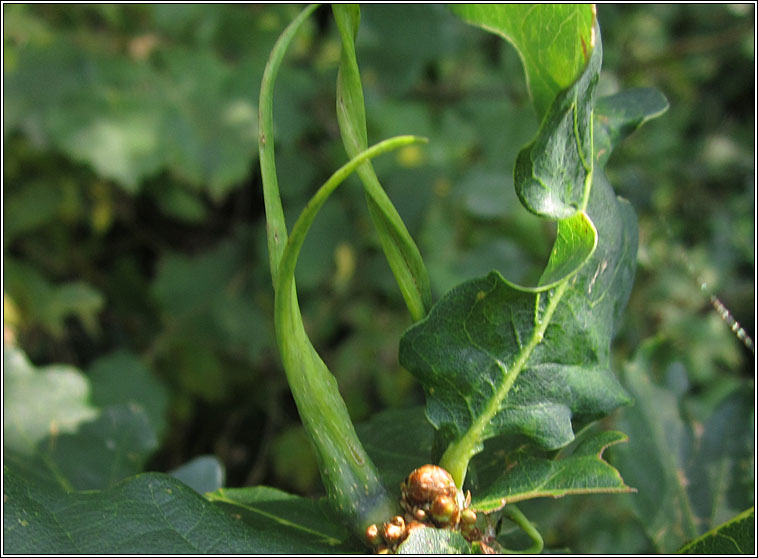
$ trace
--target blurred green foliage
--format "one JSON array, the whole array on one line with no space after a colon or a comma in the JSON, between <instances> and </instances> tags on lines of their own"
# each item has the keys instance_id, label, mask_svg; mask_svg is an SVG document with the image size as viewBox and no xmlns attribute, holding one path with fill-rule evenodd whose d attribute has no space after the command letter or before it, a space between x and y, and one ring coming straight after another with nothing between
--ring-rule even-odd
<instances>
[{"instance_id":1,"label":"blurred green foliage","mask_svg":"<svg viewBox=\"0 0 758 558\"><path fill-rule=\"evenodd\" d=\"M319 481L277 358L257 158L257 97L263 66L276 37L300 7L283 5L42 5L6 4L4 10L4 246L4 341L21 348L37 367L62 362L84 370L92 383L92 404L101 408L144 393L143 411L161 439L146 468L167 472L206 452L218 456L226 468L228 486L267 484L305 494L319 494ZM597 7L605 55L600 95L639 85L658 87L669 99L671 110L627 141L612 157L607 173L617 192L631 201L641 222L638 276L616 345L618 363L629 362L640 341L656 335L661 341L645 368L652 380L668 391L686 420L705 421L737 394L752 390L753 358L711 308L699 285L704 280L752 337L754 333L754 5L608 5ZM356 47L364 85L370 144L400 132L429 136L428 147L411 146L375 162L376 171L423 252L436 298L458 282L496 269L519 283L535 282L551 248L554 230L528 214L515 197L511 175L516 153L536 132L519 58L505 42L462 23L440 5L365 5ZM372 229L356 178L326 204L308 236L297 272L301 306L312 341L336 375L353 420L364 420L385 407L407 408L422 403L421 390L397 362L397 343L410 320ZM317 186L345 160L335 116L334 91L340 44L329 10L322 7L298 37L279 77L274 107L279 178L287 218L292 223ZM633 508L612 496L588 496L523 506L544 530L547 547L592 553L656 551L641 525L630 520Z\"/></svg>"}]
</instances>

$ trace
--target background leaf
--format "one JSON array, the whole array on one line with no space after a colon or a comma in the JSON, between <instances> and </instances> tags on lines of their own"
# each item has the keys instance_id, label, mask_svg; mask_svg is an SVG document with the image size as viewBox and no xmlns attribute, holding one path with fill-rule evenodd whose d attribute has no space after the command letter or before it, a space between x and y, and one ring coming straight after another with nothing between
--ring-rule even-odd
<instances>
[{"instance_id":1,"label":"background leaf","mask_svg":"<svg viewBox=\"0 0 758 558\"><path fill-rule=\"evenodd\" d=\"M400 493L400 484L412 471L421 466L432 462L433 429L426 418L422 407L406 409L390 409L374 415L369 421L356 425L356 430L369 455L377 466L388 489L399 497Z\"/></svg>"},{"instance_id":2,"label":"background leaf","mask_svg":"<svg viewBox=\"0 0 758 558\"><path fill-rule=\"evenodd\" d=\"M624 474L626 481L637 489L637 493L628 497L631 505L655 545L661 552L674 551L688 541L732 517L751 503L753 457L752 426L752 390L738 389L727 398L705 422L694 421L675 394L656 384L651 380L655 352L661 349L661 342L652 340L641 346L633 361L624 369L623 382L635 398L636 405L622 412L618 424L630 437L629 443L612 449L612 461Z\"/></svg>"},{"instance_id":3,"label":"background leaf","mask_svg":"<svg viewBox=\"0 0 758 558\"><path fill-rule=\"evenodd\" d=\"M102 294L84 281L74 281L57 284L52 284L38 271L29 265L9 259L5 263L6 290L16 302L20 314L19 318L22 325L28 328L39 325L55 337L63 336L65 319L75 316L86 329L94 334L97 330L97 315L105 303Z\"/></svg>"},{"instance_id":4,"label":"background leaf","mask_svg":"<svg viewBox=\"0 0 758 558\"><path fill-rule=\"evenodd\" d=\"M122 350L103 356L92 363L87 371L92 387L92 400L95 405L105 408L111 405L125 403L141 406L147 416L153 430L159 438L166 429L166 411L169 400L168 389L135 354Z\"/></svg>"},{"instance_id":5,"label":"background leaf","mask_svg":"<svg viewBox=\"0 0 758 558\"><path fill-rule=\"evenodd\" d=\"M143 180L168 167L178 176L196 186L204 188L217 200L233 185L247 174L250 161L255 157L257 110L253 97L255 78L245 71L232 71L228 64L209 52L190 51L169 43L156 33L139 36L130 44L131 52L119 52L107 45L86 44L69 35L53 35L51 39L18 49L16 64L5 73L13 126L35 131L38 143L51 143L75 159L90 164L98 174L113 180L132 193L139 190ZM147 61L150 56L160 58L160 70ZM53 85L37 87L41 80Z\"/></svg>"},{"instance_id":6,"label":"background leaf","mask_svg":"<svg viewBox=\"0 0 758 558\"><path fill-rule=\"evenodd\" d=\"M148 417L141 404L133 400L134 393L111 394L107 406L95 407L90 404L90 380L74 367L51 366L36 371L19 349L5 346L4 435L5 439L6 463L12 463L42 483L70 490L98 489L111 486L124 478L141 472L147 459L159 447L154 423L150 419L162 421L162 407L153 407L154 416Z\"/></svg>"},{"instance_id":7,"label":"background leaf","mask_svg":"<svg viewBox=\"0 0 758 558\"><path fill-rule=\"evenodd\" d=\"M89 402L90 387L86 378L75 368L68 366L55 366L38 371L28 360L23 352L13 347L4 346L3 357L4 370L3 379L4 394L3 427L4 446L23 454L32 454L36 449L38 444L49 435L55 436L59 433L75 432L81 424L96 418L98 412Z\"/></svg>"},{"instance_id":8,"label":"background leaf","mask_svg":"<svg viewBox=\"0 0 758 558\"><path fill-rule=\"evenodd\" d=\"M171 475L202 495L208 492L212 492L221 489L225 483L225 473L223 464L214 456L200 456L187 463L171 471Z\"/></svg>"},{"instance_id":9,"label":"background leaf","mask_svg":"<svg viewBox=\"0 0 758 558\"><path fill-rule=\"evenodd\" d=\"M143 409L136 404L119 404L104 408L95 420L82 424L75 434L63 434L51 437L40 444L36 459L27 465L40 473L48 470L64 488L82 490L98 489L111 486L123 479L141 472L148 458L158 448L158 440Z\"/></svg>"},{"instance_id":10,"label":"background leaf","mask_svg":"<svg viewBox=\"0 0 758 558\"><path fill-rule=\"evenodd\" d=\"M252 248L249 230L239 232L238 241L228 240L195 255L167 254L161 259L150 289L161 315L162 334L153 341L151 358L164 367L168 361L181 372L175 375L183 393L199 397L206 401L216 401L228 394L238 377L234 372L239 369L238 375L245 374L245 366L259 359L265 349L273 345L273 333L266 327L263 311L255 299L253 273L245 251Z\"/></svg>"},{"instance_id":11,"label":"background leaf","mask_svg":"<svg viewBox=\"0 0 758 558\"><path fill-rule=\"evenodd\" d=\"M706 554L710 555L725 554L749 554L755 551L755 528L754 507L729 521L682 547L678 552L684 554Z\"/></svg>"}]
</instances>

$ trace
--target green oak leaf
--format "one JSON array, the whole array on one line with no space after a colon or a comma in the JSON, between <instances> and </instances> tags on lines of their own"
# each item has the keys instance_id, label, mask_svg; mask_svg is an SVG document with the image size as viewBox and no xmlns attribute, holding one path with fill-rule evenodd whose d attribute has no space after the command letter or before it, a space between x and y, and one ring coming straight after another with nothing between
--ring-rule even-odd
<instances>
[{"instance_id":1,"label":"green oak leaf","mask_svg":"<svg viewBox=\"0 0 758 558\"><path fill-rule=\"evenodd\" d=\"M605 165L612 151L613 147L647 121L661 115L667 110L669 105L667 100L661 92L652 88L634 88L597 99L594 110L594 137L595 163L601 166Z\"/></svg>"},{"instance_id":2,"label":"green oak leaf","mask_svg":"<svg viewBox=\"0 0 758 558\"><path fill-rule=\"evenodd\" d=\"M503 37L514 45L522 58L532 99L541 123L539 132L533 141L521 150L517 158L514 173L517 194L523 205L535 214L553 219L569 217L585 206L591 185L593 145L593 100L602 61L602 47L593 7L589 5L474 5L453 5L453 11L468 22L482 27Z\"/></svg>"},{"instance_id":3,"label":"green oak leaf","mask_svg":"<svg viewBox=\"0 0 758 558\"><path fill-rule=\"evenodd\" d=\"M557 91L545 112L537 137L519 153L514 172L515 189L524 206L536 214L558 221L558 234L548 265L536 288L524 288L507 281L497 272L459 285L441 299L426 318L408 330L400 343L400 361L421 383L427 395L427 416L437 430L435 450L444 453L439 464L449 469L458 483L464 480L468 459L482 450L484 440L505 434L522 435L544 449L556 449L571 443L577 430L631 401L610 369L610 342L631 290L636 263L637 223L631 205L614 195L602 169L613 147L639 124L665 110L666 102L661 95L644 90L607 98L601 105L599 124L594 118L594 93L603 56L599 30L595 24L591 37L592 53L563 90ZM519 50L547 48L543 39L517 43ZM618 107L623 100L634 100L634 106L625 110ZM593 144L596 129L601 142Z\"/></svg>"},{"instance_id":4,"label":"green oak leaf","mask_svg":"<svg viewBox=\"0 0 758 558\"><path fill-rule=\"evenodd\" d=\"M192 489L168 475L157 473L142 474L128 479L111 488L99 491L67 492L29 482L19 472L4 467L4 551L11 553L32 554L56 553L65 554L276 554L321 553L334 551L334 547L325 543L301 540L297 519L289 522L287 512L271 511L277 520L266 519L259 522L247 522L238 514L229 513L220 506L205 499Z\"/></svg>"},{"instance_id":5,"label":"green oak leaf","mask_svg":"<svg viewBox=\"0 0 758 558\"><path fill-rule=\"evenodd\" d=\"M473 444L475 448L485 439L507 433L526 435L544 448L560 448L573 440L572 421L577 427L594 421L630 400L610 369L610 341L614 326L627 300L633 280L637 240L636 218L628 204L617 199L602 174L596 173L587 213L598 231L598 246L581 269L553 289L535 292L522 290L507 282L497 272L463 283L444 296L433 308L428 317L407 331L400 343L400 362L422 382L427 396L427 416L449 444L475 429ZM502 394L514 366L523 367L506 399ZM557 296L562 298L549 317L545 314Z\"/></svg>"},{"instance_id":6,"label":"green oak leaf","mask_svg":"<svg viewBox=\"0 0 758 558\"><path fill-rule=\"evenodd\" d=\"M750 509L683 546L679 551L680 554L715 555L724 554L755 554L755 527L754 506Z\"/></svg>"},{"instance_id":7,"label":"green oak leaf","mask_svg":"<svg viewBox=\"0 0 758 558\"><path fill-rule=\"evenodd\" d=\"M472 509L488 513L500 509L506 504L539 497L551 497L556 498L571 494L630 492L634 490L624 484L618 471L602 459L602 454L607 447L627 440L627 436L621 432L605 431L592 436L580 442L571 455L556 459L541 458L528 455L523 456L516 455L513 461L502 464L503 474L493 483L483 490L477 492L472 502Z\"/></svg>"},{"instance_id":8,"label":"green oak leaf","mask_svg":"<svg viewBox=\"0 0 758 558\"><path fill-rule=\"evenodd\" d=\"M594 9L590 4L461 4L449 6L452 11L467 22L499 35L514 45L518 52L525 69L528 87L538 116L542 118L559 92L569 87L585 68L593 45Z\"/></svg>"},{"instance_id":9,"label":"green oak leaf","mask_svg":"<svg viewBox=\"0 0 758 558\"><path fill-rule=\"evenodd\" d=\"M339 553L363 551L363 547L350 534L344 526L323 511L324 507L318 500L305 498L287 493L278 489L264 486L241 488L223 488L205 495L210 501L233 516L239 517L242 522L258 529L269 529L273 532L289 533L292 540L297 542L299 552Z\"/></svg>"},{"instance_id":10,"label":"green oak leaf","mask_svg":"<svg viewBox=\"0 0 758 558\"><path fill-rule=\"evenodd\" d=\"M591 220L586 213L580 212L558 222L556 238L548 263L539 280L537 289L530 289L518 287L522 290L531 290L540 291L557 286L579 270L591 257L597 246L597 232Z\"/></svg>"},{"instance_id":11,"label":"green oak leaf","mask_svg":"<svg viewBox=\"0 0 758 558\"><path fill-rule=\"evenodd\" d=\"M553 219L562 219L575 214L578 209L585 206L591 185L593 166L593 116L594 94L598 80L602 58L602 49L597 31L597 42L585 70L572 86L558 94L542 121L537 135L534 140L520 151L515 164L514 177L516 192L523 205L530 211L538 215Z\"/></svg>"},{"instance_id":12,"label":"green oak leaf","mask_svg":"<svg viewBox=\"0 0 758 558\"><path fill-rule=\"evenodd\" d=\"M452 530L427 527L420 527L411 531L407 538L397 549L397 554L412 554L419 555L442 554L472 554L471 547L460 533Z\"/></svg>"}]
</instances>

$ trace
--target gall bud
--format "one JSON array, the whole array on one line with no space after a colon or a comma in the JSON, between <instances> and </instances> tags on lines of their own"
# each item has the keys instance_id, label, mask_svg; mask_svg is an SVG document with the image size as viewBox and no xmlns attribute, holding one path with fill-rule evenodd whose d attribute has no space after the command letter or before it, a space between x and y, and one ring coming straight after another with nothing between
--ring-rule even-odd
<instances>
[{"instance_id":1,"label":"gall bud","mask_svg":"<svg viewBox=\"0 0 758 558\"><path fill-rule=\"evenodd\" d=\"M400 516L396 516L391 519L389 523L384 523L383 530L383 536L386 542L391 545L398 543L405 537L405 520Z\"/></svg>"},{"instance_id":2,"label":"gall bud","mask_svg":"<svg viewBox=\"0 0 758 558\"><path fill-rule=\"evenodd\" d=\"M370 546L375 547L379 545L383 542L382 536L376 524L373 524L366 528L365 537L366 541Z\"/></svg>"},{"instance_id":3,"label":"gall bud","mask_svg":"<svg viewBox=\"0 0 758 558\"><path fill-rule=\"evenodd\" d=\"M454 499L444 495L439 495L432 503L431 510L431 516L436 523L443 525L454 525L458 522L459 514L458 505Z\"/></svg>"}]
</instances>

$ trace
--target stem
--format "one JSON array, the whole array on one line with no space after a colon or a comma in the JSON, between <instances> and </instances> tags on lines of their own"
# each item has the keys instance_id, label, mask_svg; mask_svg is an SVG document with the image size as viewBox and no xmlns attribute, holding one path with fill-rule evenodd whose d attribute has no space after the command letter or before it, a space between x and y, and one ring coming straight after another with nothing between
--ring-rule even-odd
<instances>
[{"instance_id":1,"label":"stem","mask_svg":"<svg viewBox=\"0 0 758 558\"><path fill-rule=\"evenodd\" d=\"M580 208L581 211L586 211L589 201L592 185L592 180L594 172L594 109L592 109L590 113L590 124L589 128L590 142L590 157L582 157L583 164L587 172L584 185L583 192L582 204Z\"/></svg>"},{"instance_id":2,"label":"stem","mask_svg":"<svg viewBox=\"0 0 758 558\"><path fill-rule=\"evenodd\" d=\"M423 318L431 307L431 290L428 275L419 250L394 206L381 185L371 163L367 161L357 168L357 174L363 184L370 215L380 240L385 255L413 320L417 321ZM360 20L360 9L357 5L335 4L332 8L341 39L342 46L337 83L337 104L336 109L339 127L345 149L349 157L354 157L368 146L363 92L355 49L354 40L357 34Z\"/></svg>"},{"instance_id":3,"label":"stem","mask_svg":"<svg viewBox=\"0 0 758 558\"><path fill-rule=\"evenodd\" d=\"M428 142L426 138L415 136L407 135L394 137L382 141L360 153L336 171L332 175L319 189L309 201L303 210L294 226L290 237L280 259L279 276L276 292L285 292L287 286L294 274L295 264L306 235L317 213L331 193L351 174L372 158L392 150L408 145Z\"/></svg>"},{"instance_id":4,"label":"stem","mask_svg":"<svg viewBox=\"0 0 758 558\"><path fill-rule=\"evenodd\" d=\"M275 290L275 321L277 341L289 385L305 429L312 443L328 498L333 508L359 538L370 524L385 522L396 513L397 502L389 496L372 462L359 441L345 404L339 393L337 382L312 345L304 328L297 299L294 274L298 256L308 231L317 213L329 196L357 167L370 158L398 147L425 140L412 136L402 136L383 141L360 154L335 172L310 200L297 220L282 254Z\"/></svg>"},{"instance_id":5,"label":"stem","mask_svg":"<svg viewBox=\"0 0 758 558\"><path fill-rule=\"evenodd\" d=\"M504 515L518 526L533 542L532 546L523 550L512 550L501 548L501 551L505 554L535 554L539 553L543 550L544 544L541 535L534 526L515 505L511 504L504 509Z\"/></svg>"},{"instance_id":6,"label":"stem","mask_svg":"<svg viewBox=\"0 0 758 558\"><path fill-rule=\"evenodd\" d=\"M279 263L287 241L287 230L279 191L275 165L273 114L273 100L274 84L280 65L289 46L301 25L319 5L314 4L305 8L287 27L274 45L263 75L259 100L259 156L263 186L264 199L267 227L267 233L270 269L274 286L277 282Z\"/></svg>"},{"instance_id":7,"label":"stem","mask_svg":"<svg viewBox=\"0 0 758 558\"><path fill-rule=\"evenodd\" d=\"M264 73L259 104L259 150L266 215L270 270L275 293L275 323L277 340L285 372L302 421L315 453L331 507L340 515L340 519L362 540L367 525L384 522L397 512L397 502L389 496L373 464L359 441L336 381L311 344L303 324L297 299L294 272L298 255L308 229L318 211L333 190L358 166L372 157L403 145L418 142L419 138L407 137L388 140L360 154L333 174L304 209L289 240L279 192L275 166L273 124L273 91L275 78L283 57L297 30L316 6L310 6L299 14L285 30L275 45Z\"/></svg>"}]
</instances>

